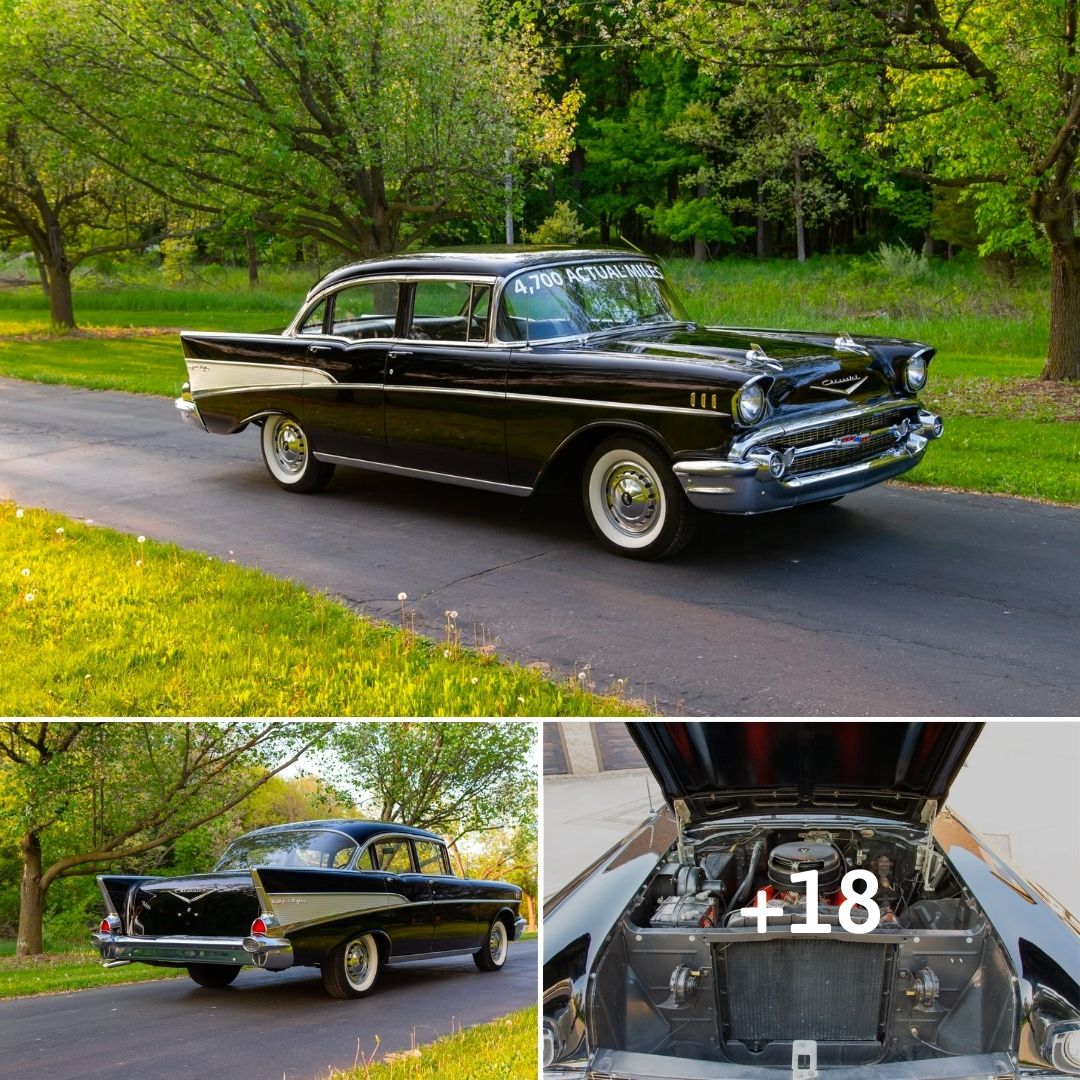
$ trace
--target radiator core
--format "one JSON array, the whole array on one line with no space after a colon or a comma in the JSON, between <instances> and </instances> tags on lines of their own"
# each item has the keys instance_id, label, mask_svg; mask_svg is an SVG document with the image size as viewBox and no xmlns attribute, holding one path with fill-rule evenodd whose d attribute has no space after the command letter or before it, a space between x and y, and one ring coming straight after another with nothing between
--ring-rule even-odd
<instances>
[{"instance_id":1,"label":"radiator core","mask_svg":"<svg viewBox=\"0 0 1080 1080\"><path fill-rule=\"evenodd\" d=\"M888 948L886 944L804 939L733 943L717 950L717 958L722 969L721 1003L728 1039L750 1043L812 1039L820 1042L877 1041Z\"/></svg>"}]
</instances>

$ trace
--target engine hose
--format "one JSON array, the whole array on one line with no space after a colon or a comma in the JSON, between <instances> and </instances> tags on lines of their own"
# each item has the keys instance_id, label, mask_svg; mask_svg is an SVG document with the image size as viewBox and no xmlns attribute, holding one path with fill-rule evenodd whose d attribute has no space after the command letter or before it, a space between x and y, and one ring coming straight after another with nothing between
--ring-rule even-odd
<instances>
[{"instance_id":1,"label":"engine hose","mask_svg":"<svg viewBox=\"0 0 1080 1080\"><path fill-rule=\"evenodd\" d=\"M749 867L747 872L732 898L725 913L725 917L732 912L737 911L748 896L762 856L765 849L764 841L758 839L752 848Z\"/></svg>"}]
</instances>

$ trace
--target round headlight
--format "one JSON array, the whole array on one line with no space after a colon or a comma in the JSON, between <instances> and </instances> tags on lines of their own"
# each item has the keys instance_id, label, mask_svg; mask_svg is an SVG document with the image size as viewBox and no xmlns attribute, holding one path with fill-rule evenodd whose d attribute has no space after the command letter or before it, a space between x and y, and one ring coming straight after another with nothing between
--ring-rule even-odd
<instances>
[{"instance_id":1,"label":"round headlight","mask_svg":"<svg viewBox=\"0 0 1080 1080\"><path fill-rule=\"evenodd\" d=\"M917 353L908 359L905 369L905 382L910 391L920 391L927 383L927 368L924 356Z\"/></svg>"},{"instance_id":2,"label":"round headlight","mask_svg":"<svg viewBox=\"0 0 1080 1080\"><path fill-rule=\"evenodd\" d=\"M766 401L764 390L760 383L751 383L744 386L739 392L737 396L735 411L740 422L745 425L755 424L764 414Z\"/></svg>"}]
</instances>

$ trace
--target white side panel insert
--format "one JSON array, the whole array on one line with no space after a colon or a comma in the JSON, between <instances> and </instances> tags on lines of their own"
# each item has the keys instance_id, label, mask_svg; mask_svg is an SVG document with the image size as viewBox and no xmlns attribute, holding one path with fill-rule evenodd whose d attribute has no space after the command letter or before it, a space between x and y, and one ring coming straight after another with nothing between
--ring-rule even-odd
<instances>
[{"instance_id":1,"label":"white side panel insert","mask_svg":"<svg viewBox=\"0 0 1080 1080\"><path fill-rule=\"evenodd\" d=\"M253 362L189 359L186 361L192 394L266 388L298 388L303 385L332 384L336 381L324 371L310 367Z\"/></svg>"},{"instance_id":2,"label":"white side panel insert","mask_svg":"<svg viewBox=\"0 0 1080 1080\"><path fill-rule=\"evenodd\" d=\"M406 905L410 902L402 895L391 893L270 893L266 894L272 912L285 931L298 924L309 924L372 911L386 910Z\"/></svg>"}]
</instances>

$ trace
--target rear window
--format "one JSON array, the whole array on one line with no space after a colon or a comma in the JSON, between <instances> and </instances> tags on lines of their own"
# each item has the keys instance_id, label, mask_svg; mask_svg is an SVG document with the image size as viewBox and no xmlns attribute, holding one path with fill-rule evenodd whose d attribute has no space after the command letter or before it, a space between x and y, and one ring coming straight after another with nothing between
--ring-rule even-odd
<instances>
[{"instance_id":1,"label":"rear window","mask_svg":"<svg viewBox=\"0 0 1080 1080\"><path fill-rule=\"evenodd\" d=\"M308 867L313 868L344 868L349 865L358 846L353 840L344 834L327 830L304 829L241 837L228 847L215 867L218 871L248 869L260 866Z\"/></svg>"}]
</instances>

